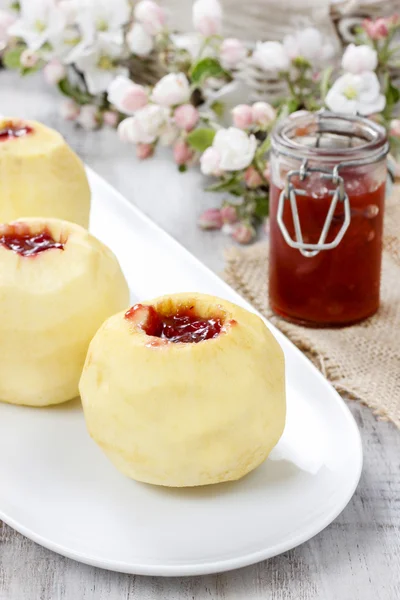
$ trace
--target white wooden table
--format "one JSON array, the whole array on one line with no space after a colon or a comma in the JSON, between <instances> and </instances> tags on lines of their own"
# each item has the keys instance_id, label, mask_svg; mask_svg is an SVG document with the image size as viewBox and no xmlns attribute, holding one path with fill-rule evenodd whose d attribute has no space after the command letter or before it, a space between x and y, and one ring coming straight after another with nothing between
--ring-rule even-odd
<instances>
[{"instance_id":1,"label":"white wooden table","mask_svg":"<svg viewBox=\"0 0 400 600\"><path fill-rule=\"evenodd\" d=\"M86 566L55 554L35 544L0 522L0 600L220 600L225 599L262 600L397 600L400 596L400 435L393 425L375 420L370 410L354 402L349 403L361 431L365 456L364 470L358 490L347 507L334 523L313 539L292 551L259 564L224 574L190 578L162 578L124 575ZM213 195L203 193L201 175L195 171L180 175L165 155L143 163L136 162L133 147L122 145L111 130L87 133L59 119L56 108L58 95L44 86L40 76L22 80L12 73L0 72L0 113L37 119L60 130L84 160L88 164L210 267L219 273L223 265L223 248L231 242L221 234L202 232L196 226L196 215L217 201Z\"/></svg>"}]
</instances>

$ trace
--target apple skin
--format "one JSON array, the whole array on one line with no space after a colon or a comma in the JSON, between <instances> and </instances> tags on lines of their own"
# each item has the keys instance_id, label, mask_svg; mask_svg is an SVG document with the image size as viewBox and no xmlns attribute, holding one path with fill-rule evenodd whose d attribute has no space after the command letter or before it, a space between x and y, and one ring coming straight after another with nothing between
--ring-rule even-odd
<instances>
[{"instance_id":1,"label":"apple skin","mask_svg":"<svg viewBox=\"0 0 400 600\"><path fill-rule=\"evenodd\" d=\"M53 217L76 223L84 227L88 227L89 219L91 193L83 164L58 132L35 121L2 118L0 122L0 131L5 123L14 122L28 125L33 131L26 135L0 142L0 223L7 223L23 217Z\"/></svg>"},{"instance_id":2,"label":"apple skin","mask_svg":"<svg viewBox=\"0 0 400 600\"><path fill-rule=\"evenodd\" d=\"M42 406L61 403L79 395L78 385L89 344L96 331L106 319L129 304L129 290L117 260L111 251L103 244L78 225L55 219L27 218L17 222L26 224L32 232L39 232L45 226L55 240L65 242L64 249L50 249L33 256L22 256L0 244L0 400L11 403L35 406ZM0 235L6 226L0 226Z\"/></svg>"},{"instance_id":3,"label":"apple skin","mask_svg":"<svg viewBox=\"0 0 400 600\"><path fill-rule=\"evenodd\" d=\"M201 294L188 293L162 297L141 304L154 306L160 314L172 315L177 307L194 306L198 315L207 319L220 314L226 324L223 331L215 338L197 343L173 343L149 336L138 326L124 318L124 313L116 314L104 323L91 342L80 382L81 399L89 433L119 470L130 478L153 484L179 487L204 485L239 479L262 463L281 437L284 428L286 407L285 396L284 357L278 342L258 316L225 300Z\"/></svg>"}]
</instances>

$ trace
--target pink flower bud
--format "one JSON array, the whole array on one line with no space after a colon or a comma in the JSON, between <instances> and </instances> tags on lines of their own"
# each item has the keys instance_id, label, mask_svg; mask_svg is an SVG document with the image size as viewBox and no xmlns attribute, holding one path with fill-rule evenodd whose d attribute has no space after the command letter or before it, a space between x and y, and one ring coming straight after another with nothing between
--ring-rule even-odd
<instances>
[{"instance_id":1,"label":"pink flower bud","mask_svg":"<svg viewBox=\"0 0 400 600\"><path fill-rule=\"evenodd\" d=\"M178 140L173 147L173 153L174 159L177 165L185 165L193 156L193 151L184 140Z\"/></svg>"},{"instance_id":2,"label":"pink flower bud","mask_svg":"<svg viewBox=\"0 0 400 600\"><path fill-rule=\"evenodd\" d=\"M65 78L66 74L66 69L64 65L57 59L53 59L44 67L43 72L45 80L49 85L54 85L58 84L61 80Z\"/></svg>"},{"instance_id":3,"label":"pink flower bud","mask_svg":"<svg viewBox=\"0 0 400 600\"><path fill-rule=\"evenodd\" d=\"M221 215L221 211L215 208L211 208L204 211L198 220L198 224L203 230L221 229L222 225L223 225Z\"/></svg>"},{"instance_id":4,"label":"pink flower bud","mask_svg":"<svg viewBox=\"0 0 400 600\"><path fill-rule=\"evenodd\" d=\"M370 19L365 19L363 22L363 27L368 36L373 40L377 40L386 38L388 34L388 24L386 19L382 18L379 18L374 21Z\"/></svg>"},{"instance_id":5,"label":"pink flower bud","mask_svg":"<svg viewBox=\"0 0 400 600\"><path fill-rule=\"evenodd\" d=\"M263 172L263 177L264 177L266 181L270 183L271 179L271 174L270 165L271 164L267 163L264 171Z\"/></svg>"},{"instance_id":6,"label":"pink flower bud","mask_svg":"<svg viewBox=\"0 0 400 600\"><path fill-rule=\"evenodd\" d=\"M220 212L222 220L224 224L231 224L236 223L238 219L237 212L236 208L230 205L226 205L221 208Z\"/></svg>"},{"instance_id":7,"label":"pink flower bud","mask_svg":"<svg viewBox=\"0 0 400 600\"><path fill-rule=\"evenodd\" d=\"M248 188L253 189L257 188L258 187L263 183L262 177L261 176L255 168L251 166L249 166L246 170L244 174L244 179L246 184Z\"/></svg>"},{"instance_id":8,"label":"pink flower bud","mask_svg":"<svg viewBox=\"0 0 400 600\"><path fill-rule=\"evenodd\" d=\"M136 155L138 159L143 160L148 158L152 156L154 152L154 147L152 144L138 143L136 147Z\"/></svg>"},{"instance_id":9,"label":"pink flower bud","mask_svg":"<svg viewBox=\"0 0 400 600\"><path fill-rule=\"evenodd\" d=\"M120 112L128 114L133 114L138 110L147 105L148 101L148 96L144 87L131 81L131 80L124 76L118 75L111 83L108 88L108 101L115 106Z\"/></svg>"},{"instance_id":10,"label":"pink flower bud","mask_svg":"<svg viewBox=\"0 0 400 600\"><path fill-rule=\"evenodd\" d=\"M21 53L20 58L20 63L22 67L27 68L32 68L38 63L39 57L34 51L27 49Z\"/></svg>"},{"instance_id":11,"label":"pink flower bud","mask_svg":"<svg viewBox=\"0 0 400 600\"><path fill-rule=\"evenodd\" d=\"M390 124L390 135L394 137L400 138L400 119L393 119Z\"/></svg>"},{"instance_id":12,"label":"pink flower bud","mask_svg":"<svg viewBox=\"0 0 400 600\"><path fill-rule=\"evenodd\" d=\"M247 54L247 50L243 43L239 40L234 38L225 38L221 44L220 49L220 57L222 66L227 69L232 69L237 68L242 61L246 58Z\"/></svg>"},{"instance_id":13,"label":"pink flower bud","mask_svg":"<svg viewBox=\"0 0 400 600\"><path fill-rule=\"evenodd\" d=\"M193 18L193 23L195 30L202 34L203 36L208 37L220 34L222 27L222 7L219 0L196 0L193 4L192 14Z\"/></svg>"},{"instance_id":14,"label":"pink flower bud","mask_svg":"<svg viewBox=\"0 0 400 600\"><path fill-rule=\"evenodd\" d=\"M179 128L187 131L191 131L196 125L199 119L199 113L197 109L193 105L189 104L183 104L176 109L174 113L174 120L176 124Z\"/></svg>"},{"instance_id":15,"label":"pink flower bud","mask_svg":"<svg viewBox=\"0 0 400 600\"><path fill-rule=\"evenodd\" d=\"M252 226L245 223L238 223L235 228L232 234L233 239L237 242L241 244L247 244L251 242L255 238L256 232Z\"/></svg>"},{"instance_id":16,"label":"pink flower bud","mask_svg":"<svg viewBox=\"0 0 400 600\"><path fill-rule=\"evenodd\" d=\"M241 129L246 129L250 127L253 123L253 116L252 109L249 105L241 104L235 107L232 111L233 121L235 126Z\"/></svg>"},{"instance_id":17,"label":"pink flower bud","mask_svg":"<svg viewBox=\"0 0 400 600\"><path fill-rule=\"evenodd\" d=\"M115 112L111 110L107 110L103 112L103 120L104 124L110 127L115 128L117 127L118 123L118 114Z\"/></svg>"},{"instance_id":18,"label":"pink flower bud","mask_svg":"<svg viewBox=\"0 0 400 600\"><path fill-rule=\"evenodd\" d=\"M255 102L252 107L252 116L254 123L262 127L266 127L272 123L276 118L276 112L274 108L270 104L266 102Z\"/></svg>"},{"instance_id":19,"label":"pink flower bud","mask_svg":"<svg viewBox=\"0 0 400 600\"><path fill-rule=\"evenodd\" d=\"M154 1L152 0L142 0L135 6L134 13L136 20L140 22L147 33L151 35L155 35L163 29L166 21L166 14L163 8Z\"/></svg>"},{"instance_id":20,"label":"pink flower bud","mask_svg":"<svg viewBox=\"0 0 400 600\"><path fill-rule=\"evenodd\" d=\"M122 112L129 114L133 113L148 104L148 97L146 92L143 86L133 83L127 92L124 97L121 98L120 104Z\"/></svg>"},{"instance_id":21,"label":"pink flower bud","mask_svg":"<svg viewBox=\"0 0 400 600\"><path fill-rule=\"evenodd\" d=\"M80 111L80 107L74 100L70 99L65 99L67 100L62 101L59 107L59 113L63 119L72 121L76 120L79 115Z\"/></svg>"},{"instance_id":22,"label":"pink flower bud","mask_svg":"<svg viewBox=\"0 0 400 600\"><path fill-rule=\"evenodd\" d=\"M77 119L78 124L85 130L90 131L98 128L99 124L98 108L95 105L87 104L83 106L82 105L79 115Z\"/></svg>"}]
</instances>

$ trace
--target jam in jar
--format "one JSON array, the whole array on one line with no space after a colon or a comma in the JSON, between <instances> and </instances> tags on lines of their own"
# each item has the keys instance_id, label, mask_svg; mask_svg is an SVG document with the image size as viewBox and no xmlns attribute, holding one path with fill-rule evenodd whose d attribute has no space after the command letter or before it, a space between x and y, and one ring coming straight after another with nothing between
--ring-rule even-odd
<instances>
[{"instance_id":1,"label":"jam in jar","mask_svg":"<svg viewBox=\"0 0 400 600\"><path fill-rule=\"evenodd\" d=\"M371 120L357 116L351 117L326 113L293 115L281 122L272 134L270 207L269 299L272 310L284 318L306 326L323 327L343 326L358 322L374 314L379 306L379 299L386 170L387 141L385 131Z\"/></svg>"}]
</instances>

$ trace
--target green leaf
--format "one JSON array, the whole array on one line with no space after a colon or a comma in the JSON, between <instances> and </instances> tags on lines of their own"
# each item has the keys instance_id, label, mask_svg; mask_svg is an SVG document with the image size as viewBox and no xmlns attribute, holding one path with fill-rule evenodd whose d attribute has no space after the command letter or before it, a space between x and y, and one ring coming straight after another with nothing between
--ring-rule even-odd
<instances>
[{"instance_id":1,"label":"green leaf","mask_svg":"<svg viewBox=\"0 0 400 600\"><path fill-rule=\"evenodd\" d=\"M320 84L320 90L321 98L324 100L330 87L330 79L333 71L333 67L332 66L328 66L322 73Z\"/></svg>"},{"instance_id":2,"label":"green leaf","mask_svg":"<svg viewBox=\"0 0 400 600\"><path fill-rule=\"evenodd\" d=\"M18 12L21 10L21 6L19 1L15 1L11 3L10 8L12 10Z\"/></svg>"},{"instance_id":3,"label":"green leaf","mask_svg":"<svg viewBox=\"0 0 400 600\"><path fill-rule=\"evenodd\" d=\"M221 192L228 192L231 194L239 197L243 195L243 189L239 180L236 174L229 178L230 179L225 179L221 180L214 184L206 188L206 191Z\"/></svg>"},{"instance_id":4,"label":"green leaf","mask_svg":"<svg viewBox=\"0 0 400 600\"><path fill-rule=\"evenodd\" d=\"M216 131L212 129L208 128L198 128L189 133L187 137L187 141L191 146L191 147L200 152L204 152L207 148L211 146L216 133Z\"/></svg>"},{"instance_id":5,"label":"green leaf","mask_svg":"<svg viewBox=\"0 0 400 600\"><path fill-rule=\"evenodd\" d=\"M299 105L299 101L293 98L290 98L281 105L279 109L278 116L279 119L283 119L287 117L288 115L297 110L298 110Z\"/></svg>"},{"instance_id":6,"label":"green leaf","mask_svg":"<svg viewBox=\"0 0 400 600\"><path fill-rule=\"evenodd\" d=\"M32 74L36 72L41 68L39 65L35 65L34 67L22 67L20 72L21 76L26 76Z\"/></svg>"},{"instance_id":7,"label":"green leaf","mask_svg":"<svg viewBox=\"0 0 400 600\"><path fill-rule=\"evenodd\" d=\"M269 151L271 144L271 137L269 134L261 144L257 150L256 153L257 158L261 158L262 157Z\"/></svg>"},{"instance_id":8,"label":"green leaf","mask_svg":"<svg viewBox=\"0 0 400 600\"><path fill-rule=\"evenodd\" d=\"M189 74L191 78L192 83L198 86L202 84L204 80L210 77L222 78L223 77L230 77L229 73L223 69L218 60L214 58L208 57L202 59L194 64Z\"/></svg>"},{"instance_id":9,"label":"green leaf","mask_svg":"<svg viewBox=\"0 0 400 600\"><path fill-rule=\"evenodd\" d=\"M178 170L179 172L183 173L187 171L187 165L183 164L181 165L179 165Z\"/></svg>"},{"instance_id":10,"label":"green leaf","mask_svg":"<svg viewBox=\"0 0 400 600\"><path fill-rule=\"evenodd\" d=\"M269 215L269 197L267 193L265 195L254 197L255 206L254 211L254 215L257 219L262 220Z\"/></svg>"},{"instance_id":11,"label":"green leaf","mask_svg":"<svg viewBox=\"0 0 400 600\"><path fill-rule=\"evenodd\" d=\"M388 80L385 93L386 98L386 102L388 106L392 106L396 104L400 99L400 92L399 88L398 88L391 83L390 79L388 79Z\"/></svg>"},{"instance_id":12,"label":"green leaf","mask_svg":"<svg viewBox=\"0 0 400 600\"><path fill-rule=\"evenodd\" d=\"M292 65L300 70L304 70L311 69L312 67L310 63L307 59L302 56L299 56L292 59Z\"/></svg>"},{"instance_id":13,"label":"green leaf","mask_svg":"<svg viewBox=\"0 0 400 600\"><path fill-rule=\"evenodd\" d=\"M216 101L212 103L210 107L213 112L215 113L218 118L222 118L224 114L225 110L225 106L223 102L217 101Z\"/></svg>"},{"instance_id":14,"label":"green leaf","mask_svg":"<svg viewBox=\"0 0 400 600\"><path fill-rule=\"evenodd\" d=\"M22 46L18 46L6 51L3 56L3 63L6 68L11 69L20 69L21 65L20 60L21 55L25 48Z\"/></svg>"},{"instance_id":15,"label":"green leaf","mask_svg":"<svg viewBox=\"0 0 400 600\"><path fill-rule=\"evenodd\" d=\"M82 91L75 87L71 85L70 81L66 77L57 84L59 89L62 94L71 98L75 100L80 105L89 103L93 100L91 95L87 93Z\"/></svg>"}]
</instances>

